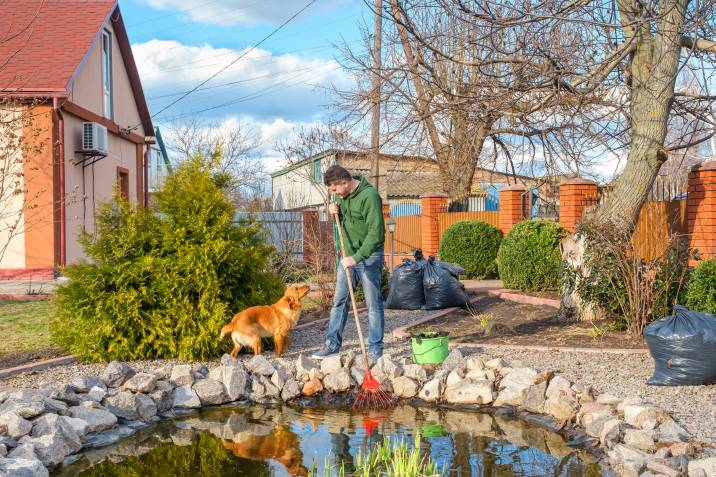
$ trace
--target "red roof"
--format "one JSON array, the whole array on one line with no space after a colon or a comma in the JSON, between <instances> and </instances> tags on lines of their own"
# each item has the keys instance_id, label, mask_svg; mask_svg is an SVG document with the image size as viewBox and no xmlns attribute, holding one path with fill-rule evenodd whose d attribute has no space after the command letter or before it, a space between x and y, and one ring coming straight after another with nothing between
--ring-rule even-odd
<instances>
[{"instance_id":1,"label":"red roof","mask_svg":"<svg viewBox=\"0 0 716 477\"><path fill-rule=\"evenodd\" d=\"M68 95L73 86L73 82L92 45L98 38L103 25L111 20L145 135L154 136L154 130L117 0L0 0L0 96L6 95L43 98Z\"/></svg>"},{"instance_id":2,"label":"red roof","mask_svg":"<svg viewBox=\"0 0 716 477\"><path fill-rule=\"evenodd\" d=\"M101 28L116 5L116 0L5 0L0 3L0 92L29 93L60 93L69 92L71 81Z\"/></svg>"}]
</instances>

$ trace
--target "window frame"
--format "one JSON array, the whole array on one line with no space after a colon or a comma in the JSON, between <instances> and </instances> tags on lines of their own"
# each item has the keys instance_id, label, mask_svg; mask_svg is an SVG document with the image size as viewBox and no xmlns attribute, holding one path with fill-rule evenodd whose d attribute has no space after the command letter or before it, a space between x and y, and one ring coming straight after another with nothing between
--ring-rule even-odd
<instances>
[{"instance_id":1,"label":"window frame","mask_svg":"<svg viewBox=\"0 0 716 477\"><path fill-rule=\"evenodd\" d=\"M113 114L114 110L113 105L113 87L112 54L112 33L106 29L102 31L101 46L101 51L102 59L101 63L102 71L102 100L104 116L109 119L113 119Z\"/></svg>"}]
</instances>

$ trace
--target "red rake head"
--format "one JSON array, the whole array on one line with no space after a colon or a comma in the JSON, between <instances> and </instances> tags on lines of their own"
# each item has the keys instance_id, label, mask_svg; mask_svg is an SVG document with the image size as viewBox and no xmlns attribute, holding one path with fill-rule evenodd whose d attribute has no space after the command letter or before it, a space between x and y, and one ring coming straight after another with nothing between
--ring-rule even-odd
<instances>
[{"instance_id":1,"label":"red rake head","mask_svg":"<svg viewBox=\"0 0 716 477\"><path fill-rule=\"evenodd\" d=\"M361 390L366 391L376 391L380 390L381 386L380 382L375 379L370 371L370 369L366 369L366 374L364 379L361 385Z\"/></svg>"},{"instance_id":2,"label":"red rake head","mask_svg":"<svg viewBox=\"0 0 716 477\"><path fill-rule=\"evenodd\" d=\"M393 394L381 389L381 385L372 375L369 369L366 369L366 375L361 386L360 390L356 393L353 405L354 408L365 409L383 409L395 406L397 400Z\"/></svg>"}]
</instances>

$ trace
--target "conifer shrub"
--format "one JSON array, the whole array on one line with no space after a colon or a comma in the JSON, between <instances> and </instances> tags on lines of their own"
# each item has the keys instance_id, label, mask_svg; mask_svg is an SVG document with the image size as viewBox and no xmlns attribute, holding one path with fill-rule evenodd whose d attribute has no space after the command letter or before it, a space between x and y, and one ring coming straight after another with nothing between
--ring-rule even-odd
<instances>
[{"instance_id":1,"label":"conifer shrub","mask_svg":"<svg viewBox=\"0 0 716 477\"><path fill-rule=\"evenodd\" d=\"M157 212L134 208L116 195L114 202L101 205L97 218L96 232L93 236L83 233L79 239L90 261L67 267L64 271L70 282L56 291L56 312L50 325L53 338L69 352L86 361L128 360L158 358L178 358L190 360L203 360L219 355L231 346L218 338L220 330L236 312L253 305L272 303L280 297L284 288L278 277L267 271L266 263L272 250L261 237L259 225L251 221L234 222L234 209L203 159L198 157L182 164L167 179L163 190L157 194Z\"/></svg>"}]
</instances>

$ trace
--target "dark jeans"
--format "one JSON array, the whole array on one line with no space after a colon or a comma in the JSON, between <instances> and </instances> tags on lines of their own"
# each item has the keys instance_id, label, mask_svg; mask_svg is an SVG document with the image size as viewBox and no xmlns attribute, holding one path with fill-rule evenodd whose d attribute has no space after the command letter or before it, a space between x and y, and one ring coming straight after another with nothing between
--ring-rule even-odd
<instances>
[{"instance_id":1,"label":"dark jeans","mask_svg":"<svg viewBox=\"0 0 716 477\"><path fill-rule=\"evenodd\" d=\"M363 287L368 313L369 324L368 331L368 348L371 355L376 356L381 356L383 352L384 314L383 300L381 292L381 283L382 269L384 265L384 252L376 252L365 259L349 270L354 290L360 278ZM326 345L333 351L338 351L341 347L343 338L342 334L347 321L351 305L345 272L339 263L336 285L326 341Z\"/></svg>"}]
</instances>

